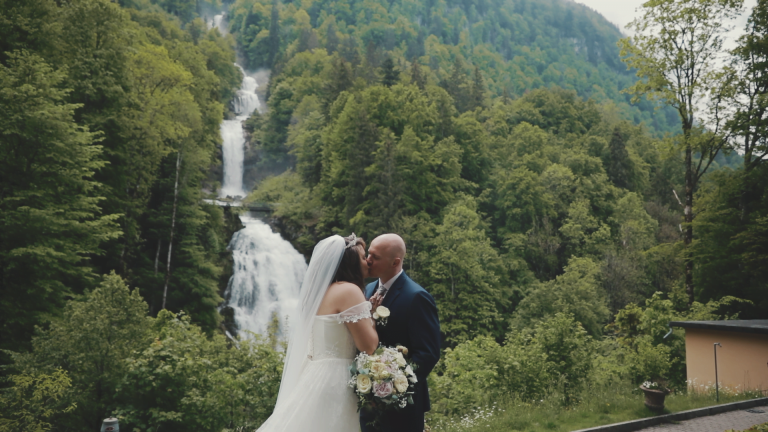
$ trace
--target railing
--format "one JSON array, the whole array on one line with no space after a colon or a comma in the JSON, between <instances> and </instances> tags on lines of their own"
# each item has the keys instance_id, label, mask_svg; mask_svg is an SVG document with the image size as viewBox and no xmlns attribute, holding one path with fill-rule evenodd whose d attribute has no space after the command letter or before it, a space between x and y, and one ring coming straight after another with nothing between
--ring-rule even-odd
<instances>
[{"instance_id":1,"label":"railing","mask_svg":"<svg viewBox=\"0 0 768 432\"><path fill-rule=\"evenodd\" d=\"M274 203L254 202L243 204L242 202L233 200L207 199L203 199L203 202L223 207L246 207L249 211L264 212L269 213L273 212Z\"/></svg>"}]
</instances>

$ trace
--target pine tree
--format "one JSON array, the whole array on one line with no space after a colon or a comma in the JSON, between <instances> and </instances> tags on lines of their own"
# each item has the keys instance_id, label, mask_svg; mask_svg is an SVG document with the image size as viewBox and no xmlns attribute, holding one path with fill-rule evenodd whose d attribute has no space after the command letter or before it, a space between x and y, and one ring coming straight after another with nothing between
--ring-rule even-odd
<instances>
[{"instance_id":1,"label":"pine tree","mask_svg":"<svg viewBox=\"0 0 768 432\"><path fill-rule=\"evenodd\" d=\"M269 34L269 54L268 63L269 67L274 67L276 59L278 55L280 46L279 31L280 31L279 24L279 0L273 0L271 12Z\"/></svg>"},{"instance_id":2,"label":"pine tree","mask_svg":"<svg viewBox=\"0 0 768 432\"><path fill-rule=\"evenodd\" d=\"M342 92L351 88L353 84L353 80L352 71L349 64L342 57L338 57L333 60L333 71L329 79L325 84L323 88L323 105L324 113L327 115L330 110L330 107Z\"/></svg>"},{"instance_id":3,"label":"pine tree","mask_svg":"<svg viewBox=\"0 0 768 432\"><path fill-rule=\"evenodd\" d=\"M64 102L69 92L59 87L65 79L64 73L56 71L38 56L23 51L9 54L8 66L0 64L0 147L0 338L0 348L16 349L29 342L34 326L59 313L66 297L94 284L95 278L88 259L100 253L102 243L118 236L119 232L114 222L118 215L100 216L100 185L93 180L93 174L105 164L100 160L101 147L94 144L95 136L74 122L73 117L77 106Z\"/></svg>"},{"instance_id":4,"label":"pine tree","mask_svg":"<svg viewBox=\"0 0 768 432\"><path fill-rule=\"evenodd\" d=\"M454 62L451 74L448 79L441 82L441 86L446 90L453 99L455 108L461 113L466 111L469 104L470 95L467 88L467 78L464 69L464 62L457 56Z\"/></svg>"},{"instance_id":5,"label":"pine tree","mask_svg":"<svg viewBox=\"0 0 768 432\"><path fill-rule=\"evenodd\" d=\"M400 72L396 67L392 58L388 56L384 61L381 67L381 84L387 87L390 87L398 82L399 82L399 78Z\"/></svg>"},{"instance_id":6,"label":"pine tree","mask_svg":"<svg viewBox=\"0 0 768 432\"><path fill-rule=\"evenodd\" d=\"M411 70L411 83L417 86L420 90L424 91L426 87L426 78L423 73L417 59L414 59L412 63Z\"/></svg>"},{"instance_id":7,"label":"pine tree","mask_svg":"<svg viewBox=\"0 0 768 432\"><path fill-rule=\"evenodd\" d=\"M326 36L325 47L328 54L332 54L336 51L339 44L339 39L335 24L332 23L327 26Z\"/></svg>"},{"instance_id":8,"label":"pine tree","mask_svg":"<svg viewBox=\"0 0 768 432\"><path fill-rule=\"evenodd\" d=\"M478 67L476 65L474 69L473 79L469 94L470 98L469 103L467 109L471 111L477 108L482 108L485 104L485 93L486 91L483 77Z\"/></svg>"},{"instance_id":9,"label":"pine tree","mask_svg":"<svg viewBox=\"0 0 768 432\"><path fill-rule=\"evenodd\" d=\"M626 146L626 136L619 126L615 126L609 145L610 159L607 169L608 176L617 187L628 189L632 188L630 177L631 175L632 164Z\"/></svg>"}]
</instances>

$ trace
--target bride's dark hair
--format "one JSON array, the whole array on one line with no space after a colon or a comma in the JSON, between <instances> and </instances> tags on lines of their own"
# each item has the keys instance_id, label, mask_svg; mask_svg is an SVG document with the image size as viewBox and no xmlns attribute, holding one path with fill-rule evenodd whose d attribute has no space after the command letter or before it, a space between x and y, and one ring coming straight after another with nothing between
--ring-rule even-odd
<instances>
[{"instance_id":1,"label":"bride's dark hair","mask_svg":"<svg viewBox=\"0 0 768 432\"><path fill-rule=\"evenodd\" d=\"M358 238L353 234L344 238L347 246L344 251L340 264L333 278L334 282L347 282L352 283L358 286L363 290L365 285L362 267L360 262L360 258L358 248L362 248L364 253L366 246L365 242L362 238Z\"/></svg>"}]
</instances>

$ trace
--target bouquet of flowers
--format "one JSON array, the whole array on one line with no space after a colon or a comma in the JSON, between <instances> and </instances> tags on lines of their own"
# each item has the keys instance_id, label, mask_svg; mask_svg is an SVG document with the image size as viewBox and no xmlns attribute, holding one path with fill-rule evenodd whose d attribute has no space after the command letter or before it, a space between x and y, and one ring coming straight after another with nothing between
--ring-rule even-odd
<instances>
[{"instance_id":1,"label":"bouquet of flowers","mask_svg":"<svg viewBox=\"0 0 768 432\"><path fill-rule=\"evenodd\" d=\"M374 410L377 414L377 422L379 417L385 410L405 408L409 404L413 404L412 395L417 378L414 371L416 365L406 360L408 350L405 346L387 347L380 346L372 356L362 352L357 356L350 367L351 377L349 384L354 390L358 398L358 409L365 408Z\"/></svg>"}]
</instances>

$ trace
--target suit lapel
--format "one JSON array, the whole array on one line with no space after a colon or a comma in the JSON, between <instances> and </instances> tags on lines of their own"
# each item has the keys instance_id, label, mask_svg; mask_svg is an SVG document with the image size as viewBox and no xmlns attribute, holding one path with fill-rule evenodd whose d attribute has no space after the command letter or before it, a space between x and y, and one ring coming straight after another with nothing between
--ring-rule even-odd
<instances>
[{"instance_id":1,"label":"suit lapel","mask_svg":"<svg viewBox=\"0 0 768 432\"><path fill-rule=\"evenodd\" d=\"M392 285L382 303L382 306L389 308L394 302L399 295L405 283L407 277L404 271Z\"/></svg>"},{"instance_id":2,"label":"suit lapel","mask_svg":"<svg viewBox=\"0 0 768 432\"><path fill-rule=\"evenodd\" d=\"M373 295L378 284L378 280L375 282L371 283L367 286L364 295L365 293L366 300L370 300L370 299Z\"/></svg>"}]
</instances>

